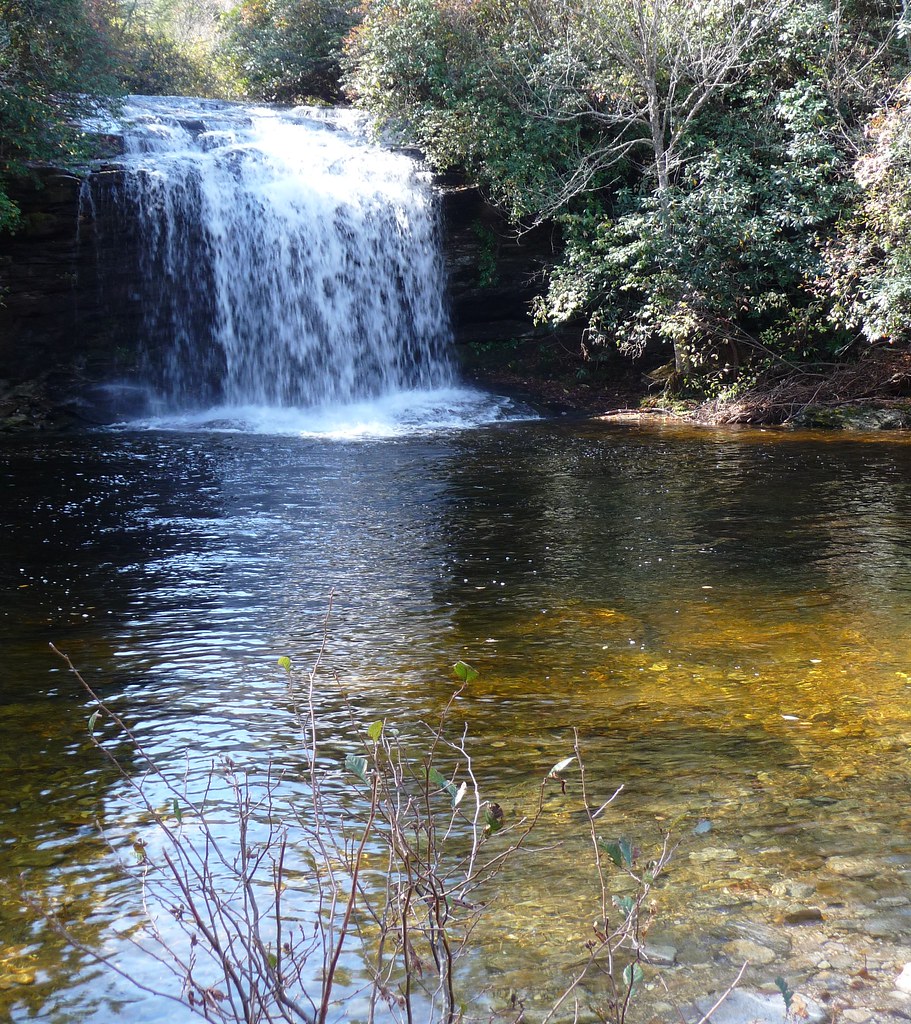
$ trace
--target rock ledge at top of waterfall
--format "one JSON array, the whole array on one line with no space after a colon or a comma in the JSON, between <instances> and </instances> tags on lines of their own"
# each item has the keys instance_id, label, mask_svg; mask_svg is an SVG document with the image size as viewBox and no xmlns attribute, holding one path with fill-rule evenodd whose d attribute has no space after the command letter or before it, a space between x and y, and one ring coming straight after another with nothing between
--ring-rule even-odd
<instances>
[{"instance_id":1,"label":"rock ledge at top of waterfall","mask_svg":"<svg viewBox=\"0 0 911 1024\"><path fill-rule=\"evenodd\" d=\"M131 97L124 106L121 127L124 136L122 216L138 228L144 337L141 376L150 396L148 423L244 424L285 431L292 420L309 433L308 417L332 424L344 408L356 434L382 405L400 427L419 420L450 425L503 416L505 404L493 405L472 389L459 389L451 353L451 334L435 204L427 177L412 157L370 143L357 112L247 105L176 97Z\"/></svg>"}]
</instances>

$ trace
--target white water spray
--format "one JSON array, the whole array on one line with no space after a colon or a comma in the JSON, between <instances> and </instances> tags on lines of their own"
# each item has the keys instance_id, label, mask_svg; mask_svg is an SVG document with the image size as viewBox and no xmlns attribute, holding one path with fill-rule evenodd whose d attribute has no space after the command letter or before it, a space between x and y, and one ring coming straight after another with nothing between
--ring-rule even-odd
<instances>
[{"instance_id":1,"label":"white water spray","mask_svg":"<svg viewBox=\"0 0 911 1024\"><path fill-rule=\"evenodd\" d=\"M447 420L441 406L452 406L452 418L465 423L467 391L456 388L448 350L450 333L444 298L444 272L438 245L431 190L412 158L379 148L315 111L283 111L180 98L133 98L125 110L125 197L140 229L145 327L150 340L146 364L160 416L195 424L240 424L257 429L290 430L297 410L304 417L300 428L310 432L323 411L331 424L339 423L339 407L350 407L360 422L373 422L364 407L401 410L410 404L400 396L415 393L415 410L432 408L434 424ZM487 400L476 410L481 419L500 418L502 406ZM399 421L412 422L413 415L399 412Z\"/></svg>"}]
</instances>

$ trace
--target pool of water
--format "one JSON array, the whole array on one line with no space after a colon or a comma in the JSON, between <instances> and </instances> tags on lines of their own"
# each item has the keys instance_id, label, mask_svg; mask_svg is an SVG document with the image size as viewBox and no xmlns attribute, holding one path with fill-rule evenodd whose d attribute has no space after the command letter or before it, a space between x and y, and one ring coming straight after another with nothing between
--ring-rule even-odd
<instances>
[{"instance_id":1,"label":"pool of water","mask_svg":"<svg viewBox=\"0 0 911 1024\"><path fill-rule=\"evenodd\" d=\"M481 788L514 819L527 809L547 768L570 753L576 728L595 797L625 787L604 817L603 831L649 845L669 829L680 844L659 895L651 940L675 946L678 963L664 978L684 998L734 977L743 941L759 943L774 959L750 968L750 981L811 977L804 936L835 941L857 959L911 945L911 845L906 810L911 764L911 444L902 439L538 421L371 440L145 430L0 440L0 519L3 529L0 695L0 1017L99 1023L127 1010L133 1021L162 1020L162 1002L94 964L22 900L23 889L56 906L84 942L155 985L158 976L122 938L140 897L114 867L97 822L128 831L137 814L126 784L88 743L86 696L49 646L52 641L128 719L145 747L164 765L203 764L222 753L253 764L299 757L299 738L276 658L307 666L316 655L333 593L317 716L330 749L345 752L352 710L363 723L384 717L407 732L438 716L453 694L452 663L464 659L481 673L457 698L450 719L457 732L466 723ZM597 893L579 796L571 778L567 794L548 793L538 850L518 857L498 881L497 904L466 967L481 1006L509 991L545 1003L563 967L578 960L597 912ZM818 909L823 921L787 926L796 906ZM660 1019L662 995L656 984L640 1019Z\"/></svg>"}]
</instances>

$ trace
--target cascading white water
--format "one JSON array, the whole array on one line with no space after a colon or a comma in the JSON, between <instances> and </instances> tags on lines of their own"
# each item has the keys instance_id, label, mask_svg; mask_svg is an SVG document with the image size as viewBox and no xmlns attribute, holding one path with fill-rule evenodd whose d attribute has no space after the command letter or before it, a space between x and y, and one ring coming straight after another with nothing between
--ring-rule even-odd
<instances>
[{"instance_id":1,"label":"cascading white water","mask_svg":"<svg viewBox=\"0 0 911 1024\"><path fill-rule=\"evenodd\" d=\"M139 225L145 329L150 339L146 369L162 414L192 413L206 421L213 406L248 421L269 408L271 421L294 425L296 413L313 418L314 411L350 407L369 420L378 408L400 407L403 392L432 419L447 402L464 405L466 392L453 399L454 374L447 352L450 336L432 194L412 158L371 145L337 118L311 110L282 111L202 100L133 97L125 109L125 201Z\"/></svg>"}]
</instances>

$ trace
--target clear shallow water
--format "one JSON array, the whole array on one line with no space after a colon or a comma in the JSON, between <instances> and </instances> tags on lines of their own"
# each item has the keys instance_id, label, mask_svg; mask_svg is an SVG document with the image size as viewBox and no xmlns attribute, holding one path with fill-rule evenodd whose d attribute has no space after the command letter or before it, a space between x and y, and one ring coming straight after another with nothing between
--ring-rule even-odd
<instances>
[{"instance_id":1,"label":"clear shallow water","mask_svg":"<svg viewBox=\"0 0 911 1024\"><path fill-rule=\"evenodd\" d=\"M131 718L144 742L164 763L203 762L219 751L249 762L295 756L296 733L274 662L283 653L307 665L318 647L330 591L336 591L326 664L338 674L365 722L388 715L407 728L438 713L453 692L449 666L461 657L482 672L456 703L456 719L468 723L483 787L514 816L527 807L542 773L567 753L577 726L592 777L608 796L621 781L627 789L603 827L649 842L674 820L682 845L661 895L655 938L677 946L683 967L668 976L684 992L736 974L731 940L761 934L799 898L824 910L826 930L875 949L886 922L893 942L911 944L911 917L900 900L908 886L911 851L905 816L911 737L911 445L899 440L729 431L714 432L538 422L354 440L228 432L132 431L67 438L2 440L3 590L0 749L0 876L11 882L27 867L34 887L59 899L88 936L141 970L115 937L135 897L111 871L94 820L129 823L135 815L121 784L85 742L85 700L46 646L52 640ZM542 997L558 972L540 965L575 962L595 912L593 880L573 792L547 800L546 831L565 845L515 862L468 970L480 1002L504 988ZM70 951L5 893L2 905L2 1013L14 1020L105 1021L128 999L131 1020L160 1020L163 1009ZM330 750L345 751L348 709L328 683L319 707ZM839 855L872 859L876 873L847 879L830 866ZM764 974L802 970L798 940ZM713 822L709 835L691 834L702 817Z\"/></svg>"}]
</instances>

